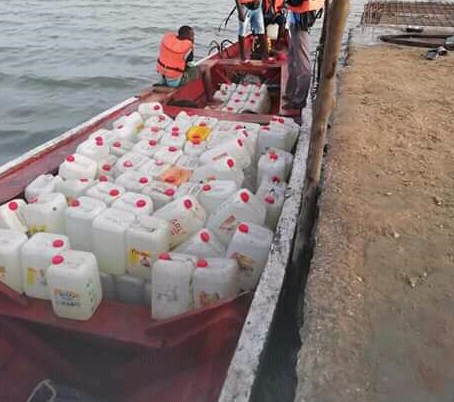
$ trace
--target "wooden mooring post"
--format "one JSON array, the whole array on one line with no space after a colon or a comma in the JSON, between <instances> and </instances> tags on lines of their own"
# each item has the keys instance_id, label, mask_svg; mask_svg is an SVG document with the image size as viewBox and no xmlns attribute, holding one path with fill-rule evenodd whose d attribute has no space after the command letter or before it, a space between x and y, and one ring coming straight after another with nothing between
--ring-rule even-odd
<instances>
[{"instance_id":1,"label":"wooden mooring post","mask_svg":"<svg viewBox=\"0 0 454 402\"><path fill-rule=\"evenodd\" d=\"M293 263L297 265L302 253L307 251L313 226L317 196L319 186L323 154L329 118L333 110L335 102L336 76L336 70L342 42L343 35L349 10L349 0L332 0L328 12L325 41L323 48L323 58L321 68L320 81L314 105L306 172L303 191L302 200L293 258Z\"/></svg>"}]
</instances>

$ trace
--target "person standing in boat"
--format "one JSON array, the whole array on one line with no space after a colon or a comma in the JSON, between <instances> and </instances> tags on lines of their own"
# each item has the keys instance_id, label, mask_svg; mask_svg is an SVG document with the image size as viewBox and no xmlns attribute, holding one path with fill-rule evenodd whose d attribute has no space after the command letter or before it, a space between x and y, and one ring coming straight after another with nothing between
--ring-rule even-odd
<instances>
[{"instance_id":1,"label":"person standing in boat","mask_svg":"<svg viewBox=\"0 0 454 402\"><path fill-rule=\"evenodd\" d=\"M288 78L285 90L284 99L287 103L283 105L283 109L301 109L305 107L310 88L311 76L310 43L309 30L320 16L324 5L324 0L287 0L287 7L288 11L287 18L288 28L289 26L290 42L288 56Z\"/></svg>"},{"instance_id":2,"label":"person standing in boat","mask_svg":"<svg viewBox=\"0 0 454 402\"><path fill-rule=\"evenodd\" d=\"M264 19L265 29L266 31L267 26L273 24L277 24L278 28L277 43L285 43L286 41L285 29L286 21L286 17L284 5L285 1L283 0L263 0L262 4Z\"/></svg>"},{"instance_id":3,"label":"person standing in boat","mask_svg":"<svg viewBox=\"0 0 454 402\"><path fill-rule=\"evenodd\" d=\"M238 12L239 25L238 26L238 40L240 52L240 56L242 60L245 60L245 38L248 32L248 26L251 25L251 31L258 36L262 59L267 58L268 56L268 47L265 34L265 29L263 12L262 7L262 0L235 0L236 5Z\"/></svg>"},{"instance_id":4,"label":"person standing in boat","mask_svg":"<svg viewBox=\"0 0 454 402\"><path fill-rule=\"evenodd\" d=\"M192 64L194 57L194 30L189 26L185 25L180 27L177 34L170 32L166 33L163 38L160 45L159 56L156 68L158 72L162 77L162 84L171 87L177 87L183 84L199 77L200 73L198 68Z\"/></svg>"}]
</instances>

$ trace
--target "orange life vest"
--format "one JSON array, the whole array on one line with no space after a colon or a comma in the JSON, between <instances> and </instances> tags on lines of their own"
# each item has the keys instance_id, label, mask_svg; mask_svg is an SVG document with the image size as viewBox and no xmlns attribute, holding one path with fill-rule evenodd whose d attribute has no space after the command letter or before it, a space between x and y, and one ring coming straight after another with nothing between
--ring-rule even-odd
<instances>
[{"instance_id":1,"label":"orange life vest","mask_svg":"<svg viewBox=\"0 0 454 402\"><path fill-rule=\"evenodd\" d=\"M170 79L176 79L182 76L185 70L187 53L193 49L193 43L188 39L180 40L175 34L170 32L165 34L161 42L160 47L159 56L156 69L162 75Z\"/></svg>"},{"instance_id":2,"label":"orange life vest","mask_svg":"<svg viewBox=\"0 0 454 402\"><path fill-rule=\"evenodd\" d=\"M243 4L247 4L257 2L257 0L240 0L240 3Z\"/></svg>"},{"instance_id":3,"label":"orange life vest","mask_svg":"<svg viewBox=\"0 0 454 402\"><path fill-rule=\"evenodd\" d=\"M324 0L303 0L301 4L298 6L291 6L291 5L287 3L287 9L300 14L311 11L317 11L324 8Z\"/></svg>"},{"instance_id":4,"label":"orange life vest","mask_svg":"<svg viewBox=\"0 0 454 402\"><path fill-rule=\"evenodd\" d=\"M285 0L263 0L263 9L265 13L268 13L272 7L272 13L275 14L281 10L282 8L283 10Z\"/></svg>"}]
</instances>

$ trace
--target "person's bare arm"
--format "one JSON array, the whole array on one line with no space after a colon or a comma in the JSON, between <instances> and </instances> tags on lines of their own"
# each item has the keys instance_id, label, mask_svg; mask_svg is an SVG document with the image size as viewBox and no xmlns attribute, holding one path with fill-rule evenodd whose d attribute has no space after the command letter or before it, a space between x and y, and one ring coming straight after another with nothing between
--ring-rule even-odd
<instances>
[{"instance_id":1,"label":"person's bare arm","mask_svg":"<svg viewBox=\"0 0 454 402\"><path fill-rule=\"evenodd\" d=\"M236 7L238 12L238 17L241 22L244 22L245 18L242 7L240 1L241 0L235 0Z\"/></svg>"}]
</instances>

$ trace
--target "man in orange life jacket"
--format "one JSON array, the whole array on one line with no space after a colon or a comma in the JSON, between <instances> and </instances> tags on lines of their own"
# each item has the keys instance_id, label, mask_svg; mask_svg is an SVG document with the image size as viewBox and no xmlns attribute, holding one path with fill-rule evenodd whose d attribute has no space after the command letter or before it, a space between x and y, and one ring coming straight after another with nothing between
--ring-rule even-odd
<instances>
[{"instance_id":1,"label":"man in orange life jacket","mask_svg":"<svg viewBox=\"0 0 454 402\"><path fill-rule=\"evenodd\" d=\"M179 28L177 36L171 32L165 34L160 45L159 57L157 63L157 71L162 75L162 84L172 87L177 87L198 77L199 73L198 68L190 65L193 60L194 40L194 32L192 28L186 25Z\"/></svg>"},{"instance_id":2,"label":"man in orange life jacket","mask_svg":"<svg viewBox=\"0 0 454 402\"><path fill-rule=\"evenodd\" d=\"M244 39L248 32L248 24L250 23L252 32L257 35L259 40L262 58L268 58L268 47L265 35L265 28L261 0L234 0L238 11L239 24L238 27L238 39L240 51L240 56L242 60L245 60L245 50Z\"/></svg>"},{"instance_id":3,"label":"man in orange life jacket","mask_svg":"<svg viewBox=\"0 0 454 402\"><path fill-rule=\"evenodd\" d=\"M287 21L290 33L290 43L288 55L288 78L285 90L284 99L287 103L282 107L285 109L301 109L305 107L308 94L310 89L311 73L309 30L315 22L316 19L320 17L324 4L324 0L286 0L288 10Z\"/></svg>"},{"instance_id":4,"label":"man in orange life jacket","mask_svg":"<svg viewBox=\"0 0 454 402\"><path fill-rule=\"evenodd\" d=\"M284 7L285 0L263 0L262 6L263 10L265 29L268 25L273 24L278 24L279 28L278 35L278 41L285 41L285 29L286 19Z\"/></svg>"}]
</instances>

